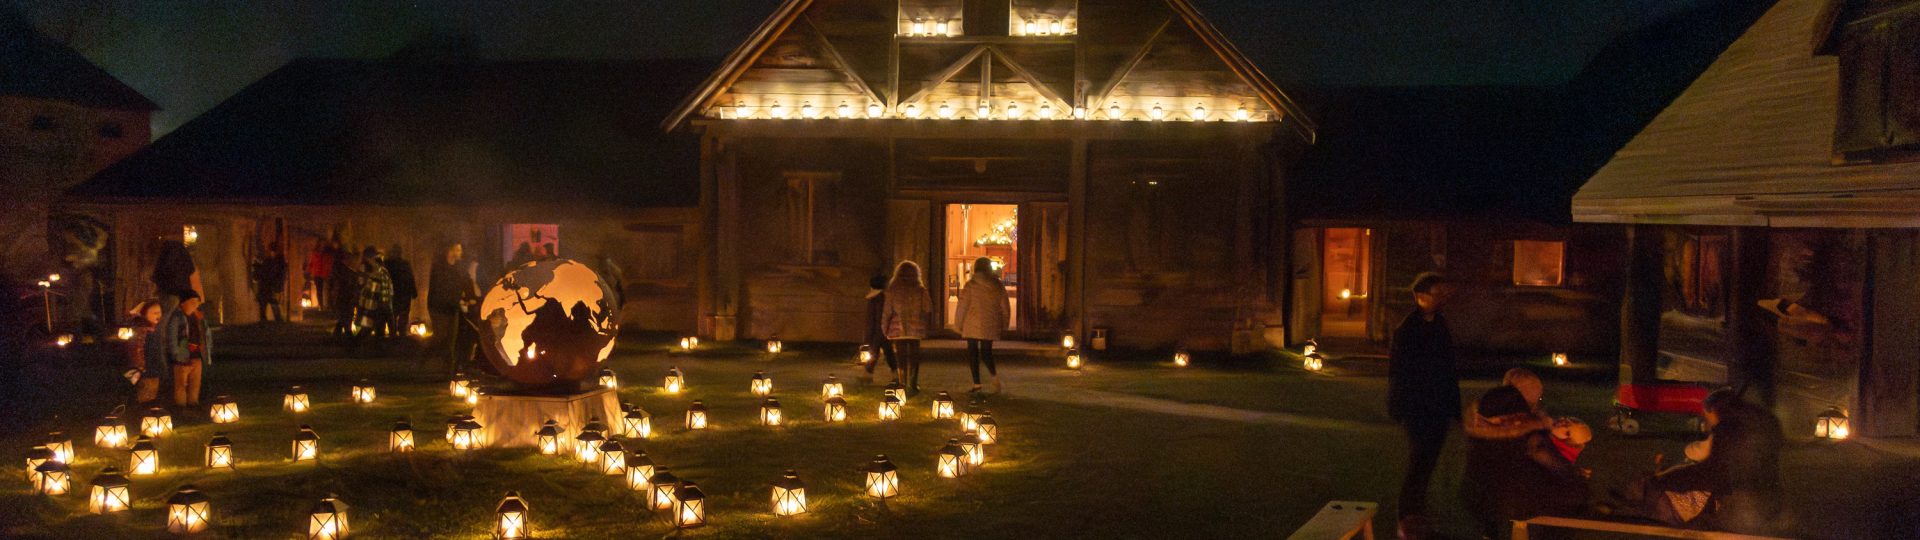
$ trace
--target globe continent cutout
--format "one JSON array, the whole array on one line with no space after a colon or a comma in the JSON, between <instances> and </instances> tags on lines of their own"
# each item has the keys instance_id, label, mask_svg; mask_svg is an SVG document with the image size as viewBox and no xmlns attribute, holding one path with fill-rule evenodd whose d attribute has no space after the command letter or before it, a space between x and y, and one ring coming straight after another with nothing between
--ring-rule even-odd
<instances>
[{"instance_id":1,"label":"globe continent cutout","mask_svg":"<svg viewBox=\"0 0 1920 540\"><path fill-rule=\"evenodd\" d=\"M550 259L527 263L501 277L483 297L481 305L481 343L494 370L503 377L526 388L559 391L577 390L581 382L597 375L599 366L613 350L618 329L618 307L609 301L617 296L590 267L569 259Z\"/></svg>"}]
</instances>

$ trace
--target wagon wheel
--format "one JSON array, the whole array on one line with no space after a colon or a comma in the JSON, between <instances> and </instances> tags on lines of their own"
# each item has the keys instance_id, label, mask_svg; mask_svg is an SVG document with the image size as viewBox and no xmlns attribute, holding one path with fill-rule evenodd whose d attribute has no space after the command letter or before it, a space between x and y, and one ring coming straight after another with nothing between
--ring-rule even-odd
<instances>
[{"instance_id":1,"label":"wagon wheel","mask_svg":"<svg viewBox=\"0 0 1920 540\"><path fill-rule=\"evenodd\" d=\"M1620 425L1620 431L1625 434L1630 435L1637 435L1640 431L1640 424L1637 419L1629 418L1624 418Z\"/></svg>"}]
</instances>

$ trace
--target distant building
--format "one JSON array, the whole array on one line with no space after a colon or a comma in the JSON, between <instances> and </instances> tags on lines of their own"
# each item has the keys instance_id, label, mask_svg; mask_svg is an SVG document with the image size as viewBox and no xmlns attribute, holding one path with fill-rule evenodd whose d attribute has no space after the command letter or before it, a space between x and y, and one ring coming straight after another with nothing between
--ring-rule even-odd
<instances>
[{"instance_id":1,"label":"distant building","mask_svg":"<svg viewBox=\"0 0 1920 540\"><path fill-rule=\"evenodd\" d=\"M112 290L120 307L155 294L148 277L162 240L179 239L189 226L198 238L192 249L202 275L211 314L231 324L258 321L248 264L273 242L284 246L290 271L286 282L274 284L295 307L302 295L317 296L302 272L317 245L337 237L350 248L399 246L411 263L423 293L412 312L423 319L427 274L447 243L462 243L483 288L519 261L548 256L574 258L600 269L603 255L622 268L628 307L622 318L639 328L690 332L697 232L694 206L695 140L661 133L656 126L698 72L686 61L490 61L418 58L377 60L299 59L287 64L137 153L71 190L62 208L98 221L111 231Z\"/></svg>"},{"instance_id":2,"label":"distant building","mask_svg":"<svg viewBox=\"0 0 1920 540\"><path fill-rule=\"evenodd\" d=\"M1620 224L1630 239L1622 344L1623 381L1699 380L1743 386L1774 405L1790 433L1811 435L1816 414L1833 406L1850 411L1853 434L1908 437L1920 430L1920 246L1920 54L1920 4L1912 2L1780 0L1581 189L1571 203L1579 222Z\"/></svg>"}]
</instances>

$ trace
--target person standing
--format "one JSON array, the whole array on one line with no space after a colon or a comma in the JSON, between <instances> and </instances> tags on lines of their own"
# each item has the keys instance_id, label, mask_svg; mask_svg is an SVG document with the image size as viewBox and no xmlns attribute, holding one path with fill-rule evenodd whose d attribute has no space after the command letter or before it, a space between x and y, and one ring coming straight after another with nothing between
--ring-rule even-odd
<instances>
[{"instance_id":1,"label":"person standing","mask_svg":"<svg viewBox=\"0 0 1920 540\"><path fill-rule=\"evenodd\" d=\"M885 292L889 279L884 275L875 275L869 281L870 288L865 297L867 304L867 325L865 341L870 354L876 357L866 362L864 378L866 382L871 383L875 368L883 358L895 382L901 382L899 366L896 361L895 351L887 337L883 320L885 305Z\"/></svg>"},{"instance_id":2,"label":"person standing","mask_svg":"<svg viewBox=\"0 0 1920 540\"><path fill-rule=\"evenodd\" d=\"M904 369L909 397L919 394L917 382L919 373L921 340L926 337L931 313L931 302L928 290L924 284L920 267L912 261L902 261L896 267L884 295L882 318L885 335L891 342L898 356L899 366Z\"/></svg>"},{"instance_id":3,"label":"person standing","mask_svg":"<svg viewBox=\"0 0 1920 540\"><path fill-rule=\"evenodd\" d=\"M369 246L362 250L360 267L357 273L357 290L356 308L359 313L358 323L360 328L356 334L356 345L362 338L379 335L384 338L393 312L394 289L393 282L382 262L380 254L376 248Z\"/></svg>"},{"instance_id":4,"label":"person standing","mask_svg":"<svg viewBox=\"0 0 1920 540\"><path fill-rule=\"evenodd\" d=\"M1401 425L1408 439L1409 455L1398 503L1400 535L1405 538L1426 537L1429 521L1425 515L1428 487L1449 430L1461 417L1461 403L1455 356L1449 329L1441 313L1446 297L1447 281L1439 274L1421 273L1413 282L1411 287L1418 309L1406 317L1393 332L1390 344L1388 384L1388 411L1391 418Z\"/></svg>"},{"instance_id":5,"label":"person standing","mask_svg":"<svg viewBox=\"0 0 1920 540\"><path fill-rule=\"evenodd\" d=\"M190 291L197 298L203 293L200 274L188 248L182 240L168 239L163 244L151 275L151 281L155 284L163 310L170 313Z\"/></svg>"},{"instance_id":6,"label":"person standing","mask_svg":"<svg viewBox=\"0 0 1920 540\"><path fill-rule=\"evenodd\" d=\"M160 382L169 371L166 359L166 349L161 332L157 331L165 315L157 299L140 302L131 312L130 328L134 331L134 336L123 343L129 370L136 371L134 404L144 406L155 402L159 397Z\"/></svg>"},{"instance_id":7,"label":"person standing","mask_svg":"<svg viewBox=\"0 0 1920 540\"><path fill-rule=\"evenodd\" d=\"M393 300L391 305L392 315L389 319L388 330L389 335L401 336L406 335L407 327L411 322L411 310L413 301L418 297L417 283L411 264L403 256L402 246L395 244L390 249L384 259L383 265L392 283Z\"/></svg>"},{"instance_id":8,"label":"person standing","mask_svg":"<svg viewBox=\"0 0 1920 540\"><path fill-rule=\"evenodd\" d=\"M350 249L343 244L336 243L329 280L329 285L332 291L331 300L336 319L334 333L339 336L351 338L355 334L354 329L355 320L360 316L358 302L360 295L358 287L361 281L361 277L356 269L358 258L353 255Z\"/></svg>"},{"instance_id":9,"label":"person standing","mask_svg":"<svg viewBox=\"0 0 1920 540\"><path fill-rule=\"evenodd\" d=\"M1010 323L1011 303L992 260L981 256L974 261L970 279L960 292L955 317L961 337L967 341L971 375L973 383L971 391L976 393L981 390L980 366L984 363L991 377L992 391L997 394L1002 388L994 362L992 349L994 341L999 339Z\"/></svg>"},{"instance_id":10,"label":"person standing","mask_svg":"<svg viewBox=\"0 0 1920 540\"><path fill-rule=\"evenodd\" d=\"M277 321L282 322L286 320L281 309L281 296L286 285L287 271L287 263L278 241L267 245L267 253L253 264L251 271L252 284L262 321Z\"/></svg>"},{"instance_id":11,"label":"person standing","mask_svg":"<svg viewBox=\"0 0 1920 540\"><path fill-rule=\"evenodd\" d=\"M170 367L172 379L172 402L175 407L182 409L199 406L202 375L206 364L211 363L211 334L199 309L202 303L198 294L186 290L177 307L169 313L164 323L164 341L167 346L166 360Z\"/></svg>"},{"instance_id":12,"label":"person standing","mask_svg":"<svg viewBox=\"0 0 1920 540\"><path fill-rule=\"evenodd\" d=\"M435 260L430 270L427 307L435 338L434 345L428 348L429 354L448 359L450 372L459 372L461 361L468 357L463 352L469 351L471 339L463 339L473 332L464 320L468 305L478 297L476 286L464 269L463 260L463 245L453 242L442 251L442 257Z\"/></svg>"},{"instance_id":13,"label":"person standing","mask_svg":"<svg viewBox=\"0 0 1920 540\"><path fill-rule=\"evenodd\" d=\"M334 297L329 293L332 293L330 278L334 263L334 253L328 240L318 240L310 251L305 262L305 271L306 277L312 288L317 308L333 307Z\"/></svg>"}]
</instances>

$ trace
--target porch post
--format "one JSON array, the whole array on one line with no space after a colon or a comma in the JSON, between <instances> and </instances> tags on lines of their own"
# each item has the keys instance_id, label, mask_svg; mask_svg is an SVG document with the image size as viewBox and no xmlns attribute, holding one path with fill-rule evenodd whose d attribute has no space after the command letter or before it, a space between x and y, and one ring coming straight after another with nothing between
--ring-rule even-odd
<instances>
[{"instance_id":1,"label":"porch post","mask_svg":"<svg viewBox=\"0 0 1920 540\"><path fill-rule=\"evenodd\" d=\"M1078 339L1085 340L1089 333L1089 324L1085 299L1086 294L1087 209L1088 184L1087 175L1087 139L1076 137L1071 143L1068 191L1069 210L1068 215L1068 253L1069 264L1067 311L1070 318L1067 326Z\"/></svg>"},{"instance_id":2,"label":"porch post","mask_svg":"<svg viewBox=\"0 0 1920 540\"><path fill-rule=\"evenodd\" d=\"M1654 379L1657 362L1662 280L1660 231L1648 225L1627 225L1626 237L1628 246L1628 262L1625 274L1621 317L1620 380L1621 384L1650 382Z\"/></svg>"},{"instance_id":3,"label":"porch post","mask_svg":"<svg viewBox=\"0 0 1920 540\"><path fill-rule=\"evenodd\" d=\"M1728 280L1729 298L1727 341L1729 364L1729 383L1736 386L1744 385L1759 402L1770 407L1774 403L1775 387L1773 346L1773 334L1770 327L1771 317L1758 304L1766 285L1768 253L1767 229L1752 227L1734 227L1731 236L1731 273Z\"/></svg>"}]
</instances>

